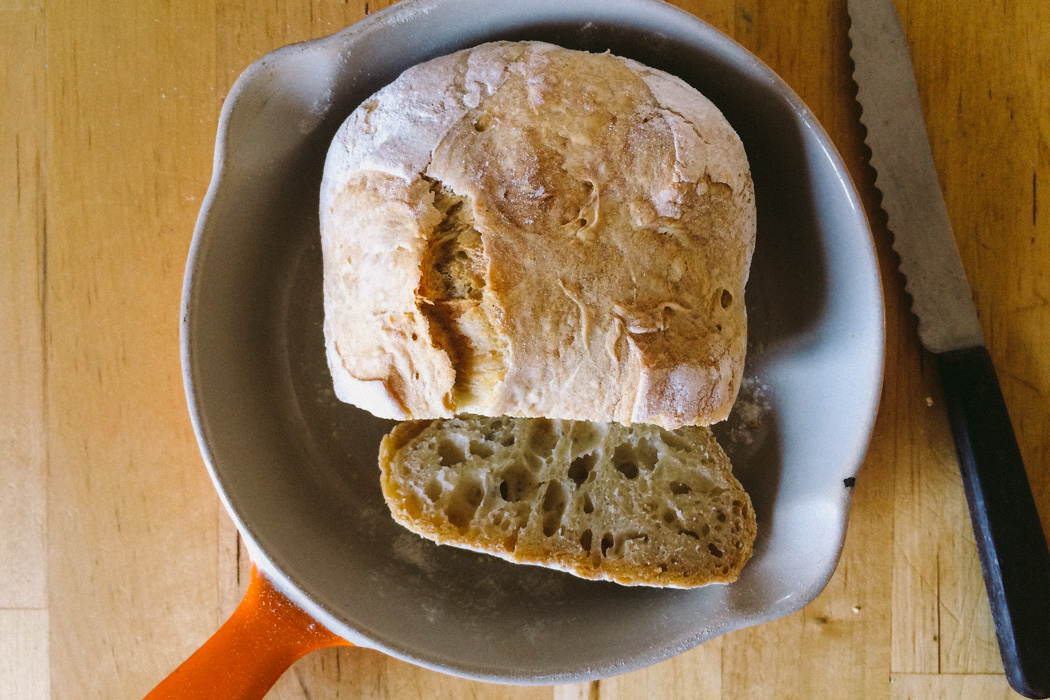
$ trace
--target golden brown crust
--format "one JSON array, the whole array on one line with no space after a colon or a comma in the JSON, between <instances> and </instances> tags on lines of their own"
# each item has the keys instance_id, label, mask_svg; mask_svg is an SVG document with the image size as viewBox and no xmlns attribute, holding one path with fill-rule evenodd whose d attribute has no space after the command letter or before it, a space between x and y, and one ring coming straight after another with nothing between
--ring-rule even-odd
<instances>
[{"instance_id":1,"label":"golden brown crust","mask_svg":"<svg viewBox=\"0 0 1050 700\"><path fill-rule=\"evenodd\" d=\"M321 200L328 358L339 397L381 416L396 419L448 417L459 412L658 424L667 427L710 424L726 417L739 388L746 344L744 293L756 231L753 192L744 149L734 131L711 103L679 79L615 56L586 54L537 43L494 43L416 65L357 109L342 127L328 155Z\"/></svg>"}]
</instances>

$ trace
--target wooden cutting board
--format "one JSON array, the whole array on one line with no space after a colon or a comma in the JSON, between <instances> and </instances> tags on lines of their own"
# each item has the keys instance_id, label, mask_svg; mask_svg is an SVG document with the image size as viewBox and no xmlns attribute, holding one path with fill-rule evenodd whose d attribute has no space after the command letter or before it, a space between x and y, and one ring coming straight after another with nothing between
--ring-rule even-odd
<instances>
[{"instance_id":1,"label":"wooden cutting board","mask_svg":"<svg viewBox=\"0 0 1050 700\"><path fill-rule=\"evenodd\" d=\"M182 274L195 218L208 183L217 116L223 99L239 72L262 54L281 45L329 34L388 4L385 0L140 0L0 0L0 699L140 698L212 633L231 611L246 587L247 559L205 473L190 426L179 372L178 319ZM580 686L509 688L458 680L361 650L324 651L301 660L272 690L270 698L538 698L1000 698L1012 695L1004 681L935 371L919 348L866 157L850 80L845 0L681 0L678 4L733 36L777 71L814 110L839 148L865 201L879 251L888 310L885 389L870 450L857 484L846 547L835 576L815 602L789 618L730 634L647 670ZM949 211L1044 522L1050 526L1050 34L1050 4L899 0Z\"/></svg>"}]
</instances>

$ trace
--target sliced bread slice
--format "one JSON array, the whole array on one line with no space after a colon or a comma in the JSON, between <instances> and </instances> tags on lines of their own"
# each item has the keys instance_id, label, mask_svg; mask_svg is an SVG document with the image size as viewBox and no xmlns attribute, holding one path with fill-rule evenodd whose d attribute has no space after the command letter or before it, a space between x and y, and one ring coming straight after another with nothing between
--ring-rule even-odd
<instances>
[{"instance_id":1,"label":"sliced bread slice","mask_svg":"<svg viewBox=\"0 0 1050 700\"><path fill-rule=\"evenodd\" d=\"M557 568L584 578L609 580L622 584L685 587L735 580L751 554L757 527L750 499L731 471L731 463L707 427L686 427L670 431L651 425L464 415L455 418L401 423L382 442L380 460L384 496L395 519L409 529L436 542L476 550L516 562Z\"/></svg>"}]
</instances>

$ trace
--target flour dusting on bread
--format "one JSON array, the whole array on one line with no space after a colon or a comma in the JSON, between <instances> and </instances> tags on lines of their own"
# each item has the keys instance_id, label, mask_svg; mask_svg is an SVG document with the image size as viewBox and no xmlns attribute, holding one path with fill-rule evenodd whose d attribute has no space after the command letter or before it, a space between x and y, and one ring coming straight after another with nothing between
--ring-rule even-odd
<instances>
[{"instance_id":1,"label":"flour dusting on bread","mask_svg":"<svg viewBox=\"0 0 1050 700\"><path fill-rule=\"evenodd\" d=\"M614 55L578 52L536 42L496 42L415 65L361 105L342 126L328 153L321 193L327 355L338 397L382 417L398 419L446 418L463 413L655 424L668 428L716 423L728 414L740 386L746 340L744 289L754 245L755 217L753 190L743 144L715 106L682 80Z\"/></svg>"}]
</instances>

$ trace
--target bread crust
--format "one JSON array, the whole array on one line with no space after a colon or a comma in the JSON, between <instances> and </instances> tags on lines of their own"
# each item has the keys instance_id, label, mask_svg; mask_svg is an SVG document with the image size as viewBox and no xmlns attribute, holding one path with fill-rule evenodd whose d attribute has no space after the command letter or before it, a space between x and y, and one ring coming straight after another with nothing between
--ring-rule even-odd
<instances>
[{"instance_id":1,"label":"bread crust","mask_svg":"<svg viewBox=\"0 0 1050 700\"><path fill-rule=\"evenodd\" d=\"M337 396L382 417L400 420L449 417L459 412L677 426L712 424L727 416L739 389L746 346L745 288L755 239L754 195L746 155L738 136L713 104L678 78L612 55L571 51L547 44L499 42L479 46L414 66L355 110L337 133L326 162L320 201L327 355Z\"/></svg>"}]
</instances>

